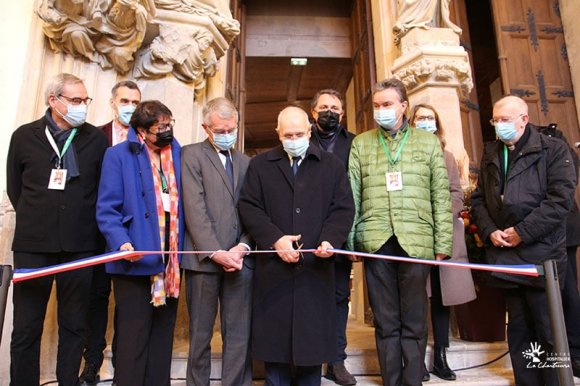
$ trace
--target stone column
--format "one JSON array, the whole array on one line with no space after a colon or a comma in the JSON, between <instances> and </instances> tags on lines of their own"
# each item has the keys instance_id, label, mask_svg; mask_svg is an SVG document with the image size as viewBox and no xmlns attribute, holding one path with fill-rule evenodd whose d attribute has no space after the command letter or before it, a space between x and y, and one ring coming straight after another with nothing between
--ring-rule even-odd
<instances>
[{"instance_id":1,"label":"stone column","mask_svg":"<svg viewBox=\"0 0 580 386\"><path fill-rule=\"evenodd\" d=\"M467 95L473 86L468 54L459 43L459 37L451 28L432 28L428 30L415 28L402 37L400 44L401 56L395 60L392 69L393 75L405 83L407 89L411 107L416 104L425 103L432 105L437 111L444 127L447 149L453 153L458 163L463 184L467 184L469 160L464 145L460 111L460 99L462 95Z\"/></svg>"}]
</instances>

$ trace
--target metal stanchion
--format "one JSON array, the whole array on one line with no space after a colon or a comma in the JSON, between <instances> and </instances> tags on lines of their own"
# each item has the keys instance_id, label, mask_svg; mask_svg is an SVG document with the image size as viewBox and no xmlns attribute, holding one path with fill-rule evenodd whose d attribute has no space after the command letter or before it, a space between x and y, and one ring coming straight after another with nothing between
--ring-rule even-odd
<instances>
[{"instance_id":1,"label":"metal stanchion","mask_svg":"<svg viewBox=\"0 0 580 386\"><path fill-rule=\"evenodd\" d=\"M552 334L554 342L554 349L557 354L568 359L568 366L557 367L557 372L560 386L574 386L572 367L571 366L569 348L567 338L561 298L561 292L557 272L556 262L553 260L549 260L543 263L546 285L546 289L551 325Z\"/></svg>"},{"instance_id":2,"label":"metal stanchion","mask_svg":"<svg viewBox=\"0 0 580 386\"><path fill-rule=\"evenodd\" d=\"M12 267L9 265L0 266L1 271L0 272L1 279L0 286L0 344L1 344L3 328L4 321L8 294L9 287L12 276Z\"/></svg>"}]
</instances>

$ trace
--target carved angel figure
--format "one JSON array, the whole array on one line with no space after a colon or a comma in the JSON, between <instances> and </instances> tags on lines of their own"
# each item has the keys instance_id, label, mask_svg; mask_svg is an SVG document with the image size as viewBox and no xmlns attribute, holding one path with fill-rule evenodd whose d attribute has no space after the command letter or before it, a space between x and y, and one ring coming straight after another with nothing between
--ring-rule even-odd
<instances>
[{"instance_id":1,"label":"carved angel figure","mask_svg":"<svg viewBox=\"0 0 580 386\"><path fill-rule=\"evenodd\" d=\"M397 15L397 19L393 30L396 36L398 42L411 28L420 28L429 29L433 27L451 28L456 34L461 34L462 30L450 20L450 13L449 6L450 0L398 0Z\"/></svg>"}]
</instances>

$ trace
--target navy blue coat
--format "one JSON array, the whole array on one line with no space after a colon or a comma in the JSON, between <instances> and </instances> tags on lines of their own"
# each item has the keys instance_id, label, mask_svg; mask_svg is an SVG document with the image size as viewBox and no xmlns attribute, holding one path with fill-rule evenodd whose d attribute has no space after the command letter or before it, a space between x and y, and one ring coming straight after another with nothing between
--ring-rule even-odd
<instances>
[{"instance_id":1,"label":"navy blue coat","mask_svg":"<svg viewBox=\"0 0 580 386\"><path fill-rule=\"evenodd\" d=\"M127 141L107 149L103 163L103 172L101 176L97 205L97 223L106 240L109 251L117 251L123 243L130 242L136 250L161 250L161 241L159 235L159 225L151 164L147 150L138 140L134 130L129 129ZM125 260L121 260L105 264L108 273L141 276L157 274L165 270L161 254L155 255L146 255L140 260L134 263ZM171 145L174 169L180 194L179 209L179 235L178 248L182 251L184 232L184 219L181 195L181 147L174 139Z\"/></svg>"},{"instance_id":2,"label":"navy blue coat","mask_svg":"<svg viewBox=\"0 0 580 386\"><path fill-rule=\"evenodd\" d=\"M351 227L354 215L354 205L344 166L335 155L321 150L316 145L310 144L307 155L300 165L297 175L293 176L288 156L281 146L253 158L250 162L238 204L242 222L261 250L269 250L282 235L301 235L304 249L315 249L324 241L328 241L335 247L343 246ZM276 253L256 255L254 278L252 329L252 349L254 359L305 366L316 365L334 360L337 354L336 349L334 258L323 259L306 252L300 262L293 264L285 263Z\"/></svg>"}]
</instances>

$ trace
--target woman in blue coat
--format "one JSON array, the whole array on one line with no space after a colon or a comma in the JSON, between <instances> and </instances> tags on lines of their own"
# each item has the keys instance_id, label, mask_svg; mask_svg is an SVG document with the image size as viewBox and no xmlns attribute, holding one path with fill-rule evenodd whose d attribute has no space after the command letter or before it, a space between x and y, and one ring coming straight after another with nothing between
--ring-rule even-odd
<instances>
[{"instance_id":1,"label":"woman in blue coat","mask_svg":"<svg viewBox=\"0 0 580 386\"><path fill-rule=\"evenodd\" d=\"M171 111L159 101L145 101L138 105L132 117L127 141L108 149L104 158L97 205L97 222L110 250L165 251L181 251L184 231L181 198L180 146L173 137L173 121ZM150 254L107 263L106 270L112 275L117 317L116 333L118 338L116 355L115 378L118 386L137 385L161 386L170 384L170 373L173 339L180 284L179 254L178 253Z\"/></svg>"}]
</instances>

